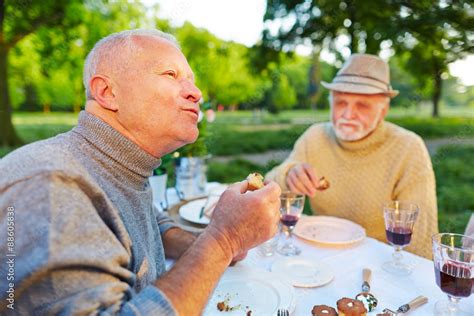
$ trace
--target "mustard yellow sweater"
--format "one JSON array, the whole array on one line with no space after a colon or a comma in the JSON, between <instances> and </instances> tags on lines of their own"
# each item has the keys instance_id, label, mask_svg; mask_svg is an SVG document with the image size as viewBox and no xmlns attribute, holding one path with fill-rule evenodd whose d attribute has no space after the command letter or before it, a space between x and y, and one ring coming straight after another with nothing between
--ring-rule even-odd
<instances>
[{"instance_id":1,"label":"mustard yellow sweater","mask_svg":"<svg viewBox=\"0 0 474 316\"><path fill-rule=\"evenodd\" d=\"M413 201L419 205L420 211L414 230L411 244L405 249L423 257L431 258L431 236L438 232L437 209L434 175L429 155L421 138L412 132L387 122L382 122L373 133L360 141L348 142L337 139L330 123L321 123L311 126L297 141L289 157L281 164L268 173L266 178L274 180L287 190L285 178L289 170L296 164L306 162L314 167L318 176L324 176L329 180L331 187L327 190L318 192L310 201L313 212L319 215L327 215L346 218L363 226L370 237L386 242L382 205L385 201L396 200L406 200Z\"/></svg>"}]
</instances>

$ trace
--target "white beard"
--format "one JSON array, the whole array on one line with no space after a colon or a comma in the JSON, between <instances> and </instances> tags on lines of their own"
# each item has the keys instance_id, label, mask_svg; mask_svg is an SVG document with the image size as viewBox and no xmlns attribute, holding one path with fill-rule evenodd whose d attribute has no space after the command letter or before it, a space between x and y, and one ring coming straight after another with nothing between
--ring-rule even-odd
<instances>
[{"instance_id":1,"label":"white beard","mask_svg":"<svg viewBox=\"0 0 474 316\"><path fill-rule=\"evenodd\" d=\"M382 114L382 109L374 119L371 124L368 128L364 129L362 123L356 120L349 120L341 118L334 122L333 120L332 124L336 135L340 140L347 141L357 141L362 139L368 135L375 130L378 125L380 118ZM343 124L351 124L349 126Z\"/></svg>"}]
</instances>

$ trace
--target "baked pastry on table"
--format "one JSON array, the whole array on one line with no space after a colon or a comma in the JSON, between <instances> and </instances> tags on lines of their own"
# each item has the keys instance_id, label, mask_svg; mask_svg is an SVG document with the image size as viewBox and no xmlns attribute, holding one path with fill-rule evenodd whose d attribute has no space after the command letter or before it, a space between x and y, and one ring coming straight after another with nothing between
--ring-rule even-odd
<instances>
[{"instance_id":1,"label":"baked pastry on table","mask_svg":"<svg viewBox=\"0 0 474 316\"><path fill-rule=\"evenodd\" d=\"M340 316L363 316L367 315L367 310L362 302L359 301L354 299L348 298L343 298L337 301L337 308Z\"/></svg>"},{"instance_id":2,"label":"baked pastry on table","mask_svg":"<svg viewBox=\"0 0 474 316\"><path fill-rule=\"evenodd\" d=\"M338 314L335 309L329 306L325 305L315 305L312 310L312 316L337 316Z\"/></svg>"}]
</instances>

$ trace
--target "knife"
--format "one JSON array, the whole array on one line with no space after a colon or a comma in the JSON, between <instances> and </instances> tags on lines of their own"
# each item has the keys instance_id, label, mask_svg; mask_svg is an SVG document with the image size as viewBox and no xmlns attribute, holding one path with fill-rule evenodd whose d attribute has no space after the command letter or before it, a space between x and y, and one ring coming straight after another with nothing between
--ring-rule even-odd
<instances>
[{"instance_id":1,"label":"knife","mask_svg":"<svg viewBox=\"0 0 474 316\"><path fill-rule=\"evenodd\" d=\"M428 298L424 296L419 296L414 299L408 303L401 306L396 310L398 311L393 311L389 309L388 308L384 309L382 314L377 314L377 316L394 316L403 315L407 313L409 311L422 305L423 305L428 302Z\"/></svg>"}]
</instances>

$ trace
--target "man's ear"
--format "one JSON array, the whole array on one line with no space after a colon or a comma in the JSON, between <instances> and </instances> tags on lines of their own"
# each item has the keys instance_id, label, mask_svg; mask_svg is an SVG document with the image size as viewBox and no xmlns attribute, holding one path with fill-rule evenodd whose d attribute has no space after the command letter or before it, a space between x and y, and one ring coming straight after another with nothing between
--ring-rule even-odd
<instances>
[{"instance_id":1,"label":"man's ear","mask_svg":"<svg viewBox=\"0 0 474 316\"><path fill-rule=\"evenodd\" d=\"M119 109L113 90L113 83L111 79L106 76L100 75L96 75L91 78L90 83L90 90L93 98L100 106L104 108L115 112Z\"/></svg>"},{"instance_id":2,"label":"man's ear","mask_svg":"<svg viewBox=\"0 0 474 316\"><path fill-rule=\"evenodd\" d=\"M390 99L389 99L384 106L382 110L382 117L380 118L384 119L388 113L389 107L390 109Z\"/></svg>"}]
</instances>

